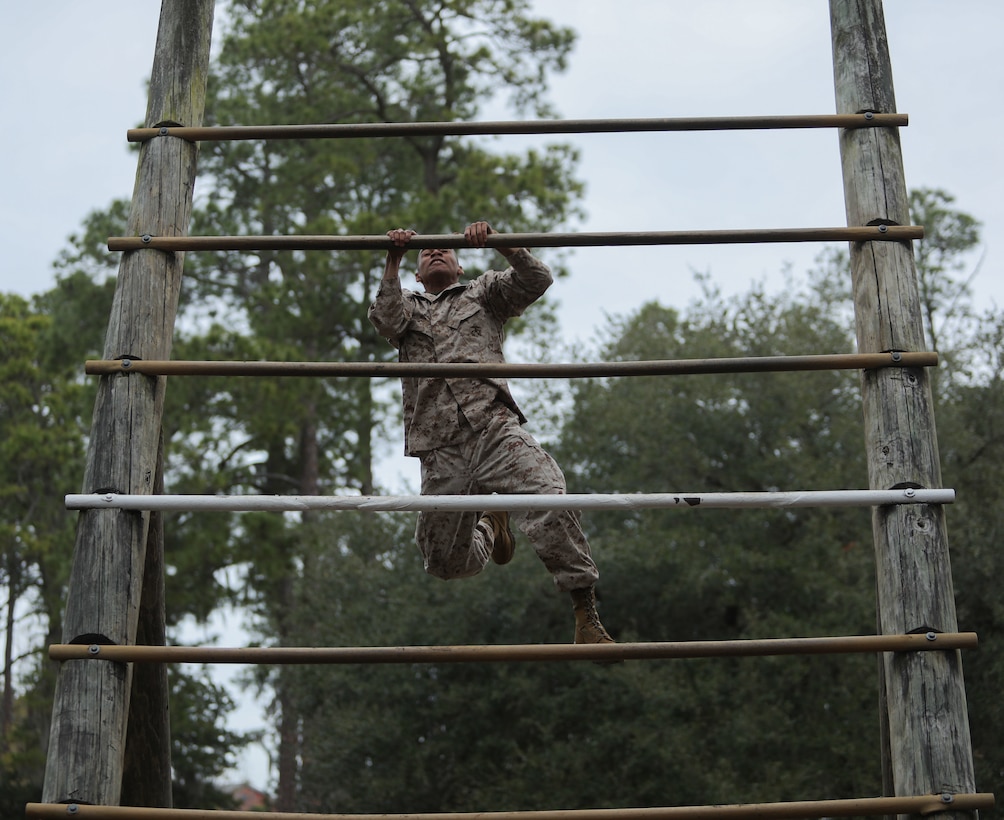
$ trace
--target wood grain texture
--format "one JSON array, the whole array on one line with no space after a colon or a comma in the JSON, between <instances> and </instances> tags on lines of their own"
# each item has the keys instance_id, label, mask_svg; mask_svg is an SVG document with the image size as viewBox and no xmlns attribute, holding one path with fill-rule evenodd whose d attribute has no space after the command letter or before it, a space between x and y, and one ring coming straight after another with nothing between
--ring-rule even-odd
<instances>
[{"instance_id":1,"label":"wood grain texture","mask_svg":"<svg viewBox=\"0 0 1004 820\"><path fill-rule=\"evenodd\" d=\"M132 666L112 663L88 664L64 663L57 682L43 794L46 801L71 801L115 805L120 801ZM150 515L127 511L87 511L79 516L64 624L64 640L128 644L136 641ZM84 488L128 488L146 495L154 491L163 407L164 377L105 376L99 384L85 469ZM169 358L185 257L180 253L146 250L123 254L104 348L106 357ZM161 10L146 119L148 125L170 122L202 125L215 0L164 0ZM188 231L198 147L179 139L162 139L145 144L140 151L129 229L180 236Z\"/></svg>"},{"instance_id":2,"label":"wood grain texture","mask_svg":"<svg viewBox=\"0 0 1004 820\"><path fill-rule=\"evenodd\" d=\"M887 793L902 794L973 791L975 779L961 660L956 650L919 657L890 654L880 660L884 754ZM943 507L918 505L911 508L877 508L873 515L877 576L878 632L883 634L925 629L956 631L957 621ZM870 488L879 489L907 486L933 488L942 486L930 377L922 368L866 371L861 378ZM858 349L863 353L897 350L909 351L926 349L912 247L907 243L854 242L850 247ZM895 96L881 0L830 0L837 112L844 113L867 111L895 112ZM840 144L848 225L909 224L909 205L898 132L892 128L841 132Z\"/></svg>"}]
</instances>

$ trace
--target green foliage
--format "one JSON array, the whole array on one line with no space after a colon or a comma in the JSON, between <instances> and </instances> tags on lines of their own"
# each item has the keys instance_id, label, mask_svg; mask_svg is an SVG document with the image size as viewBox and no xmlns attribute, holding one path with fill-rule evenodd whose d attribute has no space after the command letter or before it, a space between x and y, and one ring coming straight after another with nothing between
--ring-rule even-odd
<instances>
[{"instance_id":1,"label":"green foliage","mask_svg":"<svg viewBox=\"0 0 1004 820\"><path fill-rule=\"evenodd\" d=\"M62 586L69 559L68 539L72 539L72 520L62 507L62 495L79 481L82 470L82 449L83 415L87 391L73 373L73 367L59 343L62 329L55 324L52 315L42 312L17 295L0 295L0 385L0 496L4 500L0 520L5 559L3 580L14 600L31 588L41 591L45 614L58 627ZM65 305L56 292L49 296L53 305Z\"/></svg>"},{"instance_id":2,"label":"green foliage","mask_svg":"<svg viewBox=\"0 0 1004 820\"><path fill-rule=\"evenodd\" d=\"M81 231L68 237L69 246L61 251L54 265L60 279L82 274L93 284L108 287L118 269L120 254L107 250L107 237L126 235L130 203L128 199L116 199L104 210L94 210L84 217ZM91 338L95 331L103 332L105 324L98 322L87 326L87 338ZM88 316L86 310L81 309L81 317Z\"/></svg>"},{"instance_id":3,"label":"green foliage","mask_svg":"<svg viewBox=\"0 0 1004 820\"><path fill-rule=\"evenodd\" d=\"M61 618L73 546L75 517L64 510L63 494L76 491L84 471L84 443L94 401L95 383L83 375L84 359L101 357L103 331L111 308L115 280L107 278L111 268L99 247L105 236L121 232L116 226L125 209L117 203L107 214L90 214L84 234L71 238L72 249L61 255L56 287L27 301L16 295L0 295L0 463L0 535L3 553L0 577L8 606L5 631L16 628L11 616L15 605L22 605L21 617L35 615L45 635L19 637L32 647L23 658L5 657L4 666L9 699L5 699L0 739L0 815L22 815L24 803L40 799L56 670L43 657L41 646L63 640ZM224 691L211 681L179 670L173 676L172 715L177 800L190 805L231 807L231 803L211 785L232 759L230 751L243 739L224 728L232 704ZM177 587L191 590L191 577Z\"/></svg>"},{"instance_id":4,"label":"green foliage","mask_svg":"<svg viewBox=\"0 0 1004 820\"><path fill-rule=\"evenodd\" d=\"M549 72L563 68L572 33L528 16L527 2L317 2L235 2L230 5L222 51L214 65L208 108L210 122L249 124L473 119L500 94L516 109L547 117L546 82ZM194 233L381 233L401 223L427 231L450 231L485 215L503 230L548 230L572 216L582 187L572 176L576 155L568 146L547 146L520 154L493 153L485 141L416 137L405 140L296 141L284 143L225 143L204 146ZM40 515L79 479L86 414L93 402L93 382L79 378L82 359L99 357L117 257L105 251L105 237L124 233L129 204L118 200L107 211L91 213L56 263L61 286L39 298L36 314L26 304L4 303L3 484L9 513L0 521L5 537L4 579L14 600L32 589L42 589L49 629L59 633L59 609L70 550L72 518L59 508L44 532ZM395 418L394 406L380 403L365 380L346 382L177 379L166 393L167 487L172 492L300 493L374 491L372 443ZM175 359L372 360L394 355L364 318L382 262L379 254L189 255ZM257 614L270 639L290 640L298 608L293 589L313 559L300 522L274 516L180 516L167 525L168 622L177 625L187 613L205 619L223 600L235 600ZM231 747L236 739L217 732L227 708L207 681L179 675L174 694L176 789L181 803L208 799L207 784L227 758L209 750ZM236 566L246 571L237 590L224 580L223 569ZM58 562L41 561L59 537ZM322 557L334 544L319 542Z\"/></svg>"},{"instance_id":5,"label":"green foliage","mask_svg":"<svg viewBox=\"0 0 1004 820\"><path fill-rule=\"evenodd\" d=\"M358 812L528 810L838 798L882 793L875 659L851 655L631 663L608 668L586 664L400 665L361 667L303 667L292 678L306 754L301 772L300 810ZM874 633L874 564L869 513L861 510L707 511L695 510L591 513L584 518L601 568L602 617L619 640L699 640ZM572 384L574 404L555 450L575 492L624 492L825 489L867 487L857 374L822 372L596 380ZM566 601L551 596L537 560L521 541L513 564L459 584L444 584L422 576L405 521L335 518L319 518L310 529L328 547L314 550L300 582L297 632L302 642L334 645L562 642L571 623ZM938 410L946 485L958 488L959 500L949 511L961 628L979 631L984 648L965 657L979 789L998 792L1002 711L999 704L1001 605L993 581L1002 569L996 543L1002 524L994 498L1002 457L1002 317L988 317L956 338L977 340L962 352L982 368L948 373ZM846 256L824 254L810 287L724 299L711 288L683 313L654 303L611 322L600 356L612 360L849 352L854 348L847 316Z\"/></svg>"},{"instance_id":6,"label":"green foliage","mask_svg":"<svg viewBox=\"0 0 1004 820\"><path fill-rule=\"evenodd\" d=\"M979 243L979 222L968 214L953 208L954 197L942 190L920 189L910 192L911 215L915 224L924 226L926 236L915 244L917 278L924 324L932 349L937 351L943 364L935 385L935 389L950 390L955 384L964 384L972 378L973 370L981 366L971 357L984 348L973 335L981 325L971 300L971 281L979 274L980 262L968 273L972 253Z\"/></svg>"},{"instance_id":7,"label":"green foliage","mask_svg":"<svg viewBox=\"0 0 1004 820\"><path fill-rule=\"evenodd\" d=\"M221 124L451 120L472 118L499 93L510 94L516 107L544 115L547 72L562 67L573 36L569 31L526 16L526 2L315 2L250 2L233 4L211 82L207 118ZM575 154L566 146L549 146L520 155L495 154L474 140L417 137L398 140L316 140L209 144L201 162L200 201L194 231L204 233L380 234L401 223L429 231L455 230L485 215L501 228L545 231L571 216L582 186L570 176ZM233 380L222 384L181 386L167 417L177 419L169 481L177 488L204 486L242 492L374 491L372 443L395 418L394 406L381 403L367 381ZM255 253L190 256L178 356L279 360L373 360L394 356L364 317L383 265L380 254Z\"/></svg>"},{"instance_id":8,"label":"green foliage","mask_svg":"<svg viewBox=\"0 0 1004 820\"><path fill-rule=\"evenodd\" d=\"M23 817L25 803L40 800L45 764L45 751L48 740L49 721L52 705L52 672L37 664L32 673L24 676L12 705L9 724L0 743L0 817Z\"/></svg>"},{"instance_id":9,"label":"green foliage","mask_svg":"<svg viewBox=\"0 0 1004 820\"><path fill-rule=\"evenodd\" d=\"M511 810L694 804L859 795L880 791L874 660L814 658L630 663L614 667L575 664L409 665L297 668L289 678L302 721L301 810L363 812ZM674 512L586 516L601 569L604 618L621 640L674 640L873 632L873 585L867 514ZM575 385L575 407L559 449L577 492L790 488L802 469L823 487L831 480L859 487L863 469L853 376L789 373L763 384L744 378L631 379ZM303 643L333 645L496 644L566 641L571 628L570 602L551 591L537 559L522 541L512 564L456 585L423 576L407 519L324 516L308 527L318 546L310 551L298 586L295 633ZM712 292L685 317L654 304L615 324L604 356L621 359L730 355L848 348L846 329L829 320L824 302L756 293L727 304Z\"/></svg>"},{"instance_id":10,"label":"green foliage","mask_svg":"<svg viewBox=\"0 0 1004 820\"><path fill-rule=\"evenodd\" d=\"M349 812L538 810L846 797L880 793L874 660L840 656L629 663L611 667L580 664L313 666L258 669L257 683L278 693L277 706L296 731L279 752L296 760L296 809ZM547 77L564 66L573 32L530 17L527 0L233 0L210 87L208 120L220 124L472 120L507 98L513 110L548 117ZM556 594L524 541L511 565L457 585L424 576L407 515L181 515L167 524L169 622L206 617L228 598L252 612L263 643L314 645L498 644L566 641L572 628L569 601ZM842 510L720 512L688 510L590 514L585 521L602 573L603 618L619 640L696 640L869 633L874 630L874 584L868 513ZM546 421L573 492L756 491L867 486L856 375L821 372L587 381L550 393L569 403L568 419ZM218 143L204 146L194 234L379 234L400 224L428 233L454 231L481 217L505 231L551 230L577 215L576 151L563 144L512 154L492 152L489 140L415 136L404 139ZM72 533L59 499L82 473L82 444L93 387L80 377L80 360L99 353L115 260L102 248L105 236L123 233L127 205L91 214L58 263L60 285L34 302L0 296L0 496L1 580L13 602L28 596L56 635ZM913 220L927 228L916 254L925 325L945 364L936 384L945 482L960 494L949 515L961 628L979 631L984 649L965 660L980 790L1001 791L1003 607L993 581L1004 571L997 543L1004 526L997 493L1004 461L1004 318L972 310L965 271L980 228L943 190L912 193ZM256 493L374 492L373 444L397 419L368 382L173 379L168 394L169 492ZM190 255L175 359L378 360L394 355L364 319L383 262L378 254L263 252ZM724 298L712 288L683 312L653 302L611 322L599 356L610 361L850 352L845 253L838 250L822 256L810 288ZM214 785L244 737L222 728L233 703L208 674L174 671L171 706L176 806L229 807ZM38 794L51 672L39 659L16 698L4 703L0 772L0 814L12 814ZM466 272L476 275L488 257L473 253ZM233 590L221 574L238 567L242 582Z\"/></svg>"},{"instance_id":11,"label":"green foliage","mask_svg":"<svg viewBox=\"0 0 1004 820\"><path fill-rule=\"evenodd\" d=\"M972 302L971 283L981 272L979 220L953 207L954 197L942 190L921 189L910 192L912 221L925 227L925 238L916 245L918 280L926 331L942 362L934 378L938 433L944 486L956 489L957 501L946 510L960 629L975 631L980 636L981 650L966 654L964 662L978 789L999 794L1004 788L1004 775L999 764L1004 754L999 739L1004 736L1004 718L998 690L1004 667L1004 614L994 580L1004 569L998 544L1004 525L998 496L1004 459L1004 357L1004 318L999 309L977 309ZM984 813L991 818L1000 812Z\"/></svg>"},{"instance_id":12,"label":"green foliage","mask_svg":"<svg viewBox=\"0 0 1004 820\"><path fill-rule=\"evenodd\" d=\"M235 706L231 697L223 686L214 680L211 671L205 668L191 672L175 667L170 670L171 755L173 772L172 785L174 808L208 809L235 809L234 800L215 785L228 768L235 763L234 750L242 744L248 742L248 738L225 728L228 716Z\"/></svg>"},{"instance_id":13,"label":"green foliage","mask_svg":"<svg viewBox=\"0 0 1004 820\"><path fill-rule=\"evenodd\" d=\"M1000 794L1004 788L1004 774L999 763L1004 757L1001 740L1004 735L1004 716L998 686L1004 671L1004 607L995 581L1004 570L1004 557L999 547L1004 529L1004 513L999 502L999 488L1004 477L1004 396L1004 314L984 314L974 337L981 341L967 350L969 355L980 364L977 378L952 385L938 406L938 427L944 486L956 488L957 500L947 511L955 590L960 628L975 631L980 637L980 651L964 655L966 685L976 768L976 782L981 790Z\"/></svg>"},{"instance_id":14,"label":"green foliage","mask_svg":"<svg viewBox=\"0 0 1004 820\"><path fill-rule=\"evenodd\" d=\"M91 349L95 333L86 331L86 309L100 310L106 318L109 308L108 291L74 276L60 280L56 288L30 302L16 295L0 294L0 500L0 585L5 590L3 632L6 639L16 632L22 656L14 657L8 640L3 661L3 700L0 704L0 765L9 788L3 796L19 799L25 791L37 791L41 783L55 671L36 648L40 637L51 643L61 639L62 608L73 543L73 518L63 509L62 496L78 486L83 470L83 438L94 394L80 377L81 353ZM37 622L44 635L29 635L22 625Z\"/></svg>"},{"instance_id":15,"label":"green foliage","mask_svg":"<svg viewBox=\"0 0 1004 820\"><path fill-rule=\"evenodd\" d=\"M573 37L570 31L527 16L527 2L244 2L230 4L228 30L210 83L209 122L229 123L410 121L473 119L501 92L517 110L549 115L545 95L548 72L562 69ZM285 143L223 143L204 147L193 233L380 233L401 223L429 232L454 230L485 216L503 230L548 230L573 215L581 186L571 175L576 153L566 146L546 146L520 155L492 153L485 141L416 137L405 140L296 141ZM380 404L365 381L341 382L172 379L166 412L169 492L373 492L372 443L393 410ZM382 262L377 254L189 255L175 358L371 360L393 355L364 318ZM168 621L175 625L187 612L204 619L224 599L233 596L259 614L263 628L286 641L296 612L291 586L312 559L298 523L281 517L177 516L167 526ZM92 404L91 385L78 379L80 360L101 354L95 331L104 327L115 259L103 247L105 237L123 233L128 205L117 201L107 212L91 214L56 264L63 277L60 294L45 295L41 358L74 376L69 380L84 406ZM12 479L8 492L59 500L71 475L79 482L82 424L54 443L75 448L74 459L40 437L37 420L30 436L5 438L7 463L49 478L54 486L28 488ZM194 743L177 751L181 792L195 794L214 773ZM248 569L242 589L228 589L220 570L237 565ZM8 356L8 401L15 401L17 357ZM34 547L23 526L16 542L18 562ZM12 415L24 420L23 406L44 406L26 394ZM176 730L186 735L188 710L175 715ZM220 714L200 716L191 726L212 726ZM62 576L52 582L53 602L59 605ZM30 447L36 464L13 456ZM63 558L69 558L70 534L63 532ZM48 621L58 628L58 611Z\"/></svg>"},{"instance_id":16,"label":"green foliage","mask_svg":"<svg viewBox=\"0 0 1004 820\"><path fill-rule=\"evenodd\" d=\"M938 325L959 320L961 311L968 310L969 278L959 280L956 276L964 271L968 254L979 242L979 222L968 214L951 208L954 198L943 190L919 189L910 192L910 209L914 223L924 226L925 236L915 244L915 255L921 299L925 321L935 349L940 349L939 340L942 335Z\"/></svg>"},{"instance_id":17,"label":"green foliage","mask_svg":"<svg viewBox=\"0 0 1004 820\"><path fill-rule=\"evenodd\" d=\"M873 633L873 565L867 512L850 510L715 511L673 510L587 516L588 531L601 568L609 623L622 640L703 640ZM559 449L573 492L706 492L849 488L867 486L855 373L819 372L619 379L575 384L575 405ZM673 745L695 766L671 773L673 804L772 800L879 793L873 661L854 659L703 661L669 668L667 688L682 700L680 717L672 722ZM846 352L853 346L846 326L834 318L829 286L806 293L791 289L772 297L758 289L726 301L711 289L683 315L653 302L626 319L614 319L602 358L612 360L761 356Z\"/></svg>"},{"instance_id":18,"label":"green foliage","mask_svg":"<svg viewBox=\"0 0 1004 820\"><path fill-rule=\"evenodd\" d=\"M384 0L377 2L252 0L230 4L221 49L212 67L206 120L220 124L471 120L503 96L515 110L549 115L545 94L549 72L562 69L573 38L570 31L530 17L526 0ZM568 146L550 145L516 154L492 152L489 140L412 136L393 140L311 140L206 143L203 148L193 234L379 234L403 224L427 233L457 231L472 220L486 218L501 230L549 230L573 216L582 185L572 177L577 154ZM172 380L165 415L170 443L166 479L169 491L285 494L374 493L373 444L397 421L396 398L389 401L366 380ZM382 254L262 252L189 255L175 358L364 361L392 358L394 350L377 336L365 316L383 267ZM298 639L294 626L306 612L302 584L336 547L336 540L310 541L311 517L179 515L167 530L168 596L172 621L189 611L201 619L229 595L252 611L265 640L286 644ZM285 733L280 748L280 806L289 789L293 758L312 754L306 741L294 747ZM277 723L298 722L283 669L263 680L277 692ZM222 568L239 566L241 585L231 591L222 581ZM478 273L480 258L465 259L468 274Z\"/></svg>"}]
</instances>

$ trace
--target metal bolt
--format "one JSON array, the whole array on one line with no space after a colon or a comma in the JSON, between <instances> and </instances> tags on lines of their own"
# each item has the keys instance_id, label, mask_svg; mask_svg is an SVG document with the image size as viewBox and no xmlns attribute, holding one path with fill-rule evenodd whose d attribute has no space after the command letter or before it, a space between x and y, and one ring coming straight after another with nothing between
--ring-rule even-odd
<instances>
[{"instance_id":1,"label":"metal bolt","mask_svg":"<svg viewBox=\"0 0 1004 820\"><path fill-rule=\"evenodd\" d=\"M933 642L937 640L937 634L932 631L928 631L925 636L927 640Z\"/></svg>"},{"instance_id":2,"label":"metal bolt","mask_svg":"<svg viewBox=\"0 0 1004 820\"><path fill-rule=\"evenodd\" d=\"M888 230L888 226L884 225L880 225L879 224L878 229L880 233L886 233Z\"/></svg>"},{"instance_id":3,"label":"metal bolt","mask_svg":"<svg viewBox=\"0 0 1004 820\"><path fill-rule=\"evenodd\" d=\"M67 813L70 815L74 815L78 813L79 809L78 804L69 804L67 807Z\"/></svg>"},{"instance_id":4,"label":"metal bolt","mask_svg":"<svg viewBox=\"0 0 1004 820\"><path fill-rule=\"evenodd\" d=\"M894 362L899 362L903 359L900 351L891 351L891 355Z\"/></svg>"},{"instance_id":5,"label":"metal bolt","mask_svg":"<svg viewBox=\"0 0 1004 820\"><path fill-rule=\"evenodd\" d=\"M127 359L123 359L121 362L121 366L125 369L131 367L131 361Z\"/></svg>"},{"instance_id":6,"label":"metal bolt","mask_svg":"<svg viewBox=\"0 0 1004 820\"><path fill-rule=\"evenodd\" d=\"M909 498L913 498L916 494L916 490L913 488L908 488L904 490L905 497Z\"/></svg>"},{"instance_id":7,"label":"metal bolt","mask_svg":"<svg viewBox=\"0 0 1004 820\"><path fill-rule=\"evenodd\" d=\"M88 653L92 656L96 656L100 654L101 650L99 645L95 644L91 644L88 648Z\"/></svg>"},{"instance_id":8,"label":"metal bolt","mask_svg":"<svg viewBox=\"0 0 1004 820\"><path fill-rule=\"evenodd\" d=\"M874 118L874 116L873 112L865 112L863 117L867 120L870 120Z\"/></svg>"},{"instance_id":9,"label":"metal bolt","mask_svg":"<svg viewBox=\"0 0 1004 820\"><path fill-rule=\"evenodd\" d=\"M940 796L943 803L948 804L954 802L954 796L948 793L944 793Z\"/></svg>"},{"instance_id":10,"label":"metal bolt","mask_svg":"<svg viewBox=\"0 0 1004 820\"><path fill-rule=\"evenodd\" d=\"M161 127L159 133L162 136L167 136L169 132L167 127Z\"/></svg>"},{"instance_id":11,"label":"metal bolt","mask_svg":"<svg viewBox=\"0 0 1004 820\"><path fill-rule=\"evenodd\" d=\"M140 236L142 237L141 238L144 243L148 243L153 239L152 235L148 234L144 234Z\"/></svg>"}]
</instances>

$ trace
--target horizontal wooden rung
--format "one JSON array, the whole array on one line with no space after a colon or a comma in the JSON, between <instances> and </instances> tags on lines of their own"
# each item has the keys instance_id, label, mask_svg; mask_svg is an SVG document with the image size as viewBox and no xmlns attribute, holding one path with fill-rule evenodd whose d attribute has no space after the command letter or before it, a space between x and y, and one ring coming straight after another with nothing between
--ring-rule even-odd
<instances>
[{"instance_id":1,"label":"horizontal wooden rung","mask_svg":"<svg viewBox=\"0 0 1004 820\"><path fill-rule=\"evenodd\" d=\"M299 814L274 812L224 811L209 812L196 809L168 809L65 804L27 803L25 816L30 820L65 820L69 817L78 820L207 820L211 817L221 820L403 820L761 820L765 818L800 818L857 817L891 815L929 815L945 811L958 812L987 811L995 806L994 794L988 793L944 794L931 795L726 805L564 810L419 813L403 814Z\"/></svg>"},{"instance_id":2,"label":"horizontal wooden rung","mask_svg":"<svg viewBox=\"0 0 1004 820\"><path fill-rule=\"evenodd\" d=\"M814 355L585 363L459 363L214 361L152 360L118 359L85 361L85 372L89 375L107 375L119 373L141 373L145 375L299 377L368 377L372 378L406 376L533 378L578 378L644 376L691 375L756 372L786 372L859 369L865 370L887 367L936 367L939 361L937 352L911 352Z\"/></svg>"},{"instance_id":3,"label":"horizontal wooden rung","mask_svg":"<svg viewBox=\"0 0 1004 820\"><path fill-rule=\"evenodd\" d=\"M513 121L360 123L332 123L287 125L186 127L172 126L129 129L127 135L128 142L143 142L163 135L193 141L316 139L523 134L546 134L739 130L894 127L907 126L909 121L907 113L868 113L853 114L721 117L580 119Z\"/></svg>"},{"instance_id":4,"label":"horizontal wooden rung","mask_svg":"<svg viewBox=\"0 0 1004 820\"><path fill-rule=\"evenodd\" d=\"M793 656L974 649L979 645L976 633L939 633L934 631L920 634L671 642L644 642L588 645L574 644L329 647L268 647L162 646L59 644L49 646L49 657L54 661L103 660L119 662L243 664L354 664L585 661L616 662L630 660L682 659L732 657Z\"/></svg>"},{"instance_id":5,"label":"horizontal wooden rung","mask_svg":"<svg viewBox=\"0 0 1004 820\"><path fill-rule=\"evenodd\" d=\"M65 508L73 510L119 510L177 512L301 512L312 510L374 512L470 511L583 510L619 511L641 509L740 509L845 508L921 504L950 504L955 502L955 490L948 488L919 489L903 488L886 490L839 490L768 492L675 493L429 495L392 496L276 495L118 494L112 492L68 494L64 497Z\"/></svg>"},{"instance_id":6,"label":"horizontal wooden rung","mask_svg":"<svg viewBox=\"0 0 1004 820\"><path fill-rule=\"evenodd\" d=\"M923 239L923 226L874 226L819 228L621 232L536 233L496 233L487 237L487 247L581 247L823 242L904 241ZM185 251L280 251L303 250L336 251L363 250L386 251L395 247L386 235L352 236L326 235L204 236L162 236L140 235L129 237L108 237L107 244L109 251L126 251L153 249L172 252ZM433 235L412 236L408 249L437 248L471 249L462 234Z\"/></svg>"}]
</instances>

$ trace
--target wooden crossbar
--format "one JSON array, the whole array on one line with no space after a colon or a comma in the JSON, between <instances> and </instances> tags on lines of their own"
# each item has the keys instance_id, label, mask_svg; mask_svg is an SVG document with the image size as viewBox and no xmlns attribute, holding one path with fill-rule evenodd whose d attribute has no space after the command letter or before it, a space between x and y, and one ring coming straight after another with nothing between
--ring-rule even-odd
<instances>
[{"instance_id":1,"label":"wooden crossbar","mask_svg":"<svg viewBox=\"0 0 1004 820\"><path fill-rule=\"evenodd\" d=\"M819 242L907 241L922 239L925 233L922 226L875 225L851 227L684 231L550 233L496 233L487 237L487 247L584 247ZM128 237L108 237L107 246L110 251L153 249L165 251L198 251L363 250L388 251L394 246L386 235L352 236L310 235L220 236L157 236L145 235ZM415 235L408 243L410 249L437 248L471 248L461 234Z\"/></svg>"},{"instance_id":2,"label":"wooden crossbar","mask_svg":"<svg viewBox=\"0 0 1004 820\"><path fill-rule=\"evenodd\" d=\"M164 135L194 141L366 138L406 136L466 136L473 135L662 132L729 130L897 127L909 125L908 114L867 112L859 114L668 118L623 118L461 122L334 123L281 125L193 127L169 126L129 129L127 135L128 142L142 142Z\"/></svg>"},{"instance_id":3,"label":"wooden crossbar","mask_svg":"<svg viewBox=\"0 0 1004 820\"><path fill-rule=\"evenodd\" d=\"M967 812L992 809L996 803L992 793L944 794L932 795L728 805L566 810L549 811L383 814L304 814L266 812L97 806L93 805L28 803L25 816L30 820L64 820L68 817L83 820L567 820L762 820L766 818L811 818L897 815L928 815L946 811Z\"/></svg>"},{"instance_id":4,"label":"wooden crossbar","mask_svg":"<svg viewBox=\"0 0 1004 820\"><path fill-rule=\"evenodd\" d=\"M111 509L170 512L303 512L311 510L374 512L468 511L585 510L618 511L640 509L727 509L750 508L766 509L871 507L908 504L950 504L955 502L955 490L947 488L924 489L905 488L888 490L844 490L712 493L667 493L428 495L395 496L275 495L120 494L111 492L68 494L64 497L65 508L73 510Z\"/></svg>"},{"instance_id":5,"label":"wooden crossbar","mask_svg":"<svg viewBox=\"0 0 1004 820\"><path fill-rule=\"evenodd\" d=\"M106 375L118 373L140 373L148 375L229 376L396 377L433 376L442 377L559 378L579 378L715 374L753 372L785 372L860 369L874 369L884 367L935 367L939 361L937 352L860 353L815 355L586 363L429 363L375 362L312 362L144 360L124 359L85 361L85 372L89 375Z\"/></svg>"},{"instance_id":6,"label":"wooden crossbar","mask_svg":"<svg viewBox=\"0 0 1004 820\"><path fill-rule=\"evenodd\" d=\"M611 662L632 660L683 659L733 657L797 656L974 649L978 647L977 633L940 633L931 631L918 634L672 642L644 642L605 644L554 644L498 645L329 647L244 647L59 644L49 646L49 658L56 661L85 660L149 663L274 664L349 664L538 662L581 660Z\"/></svg>"}]
</instances>

